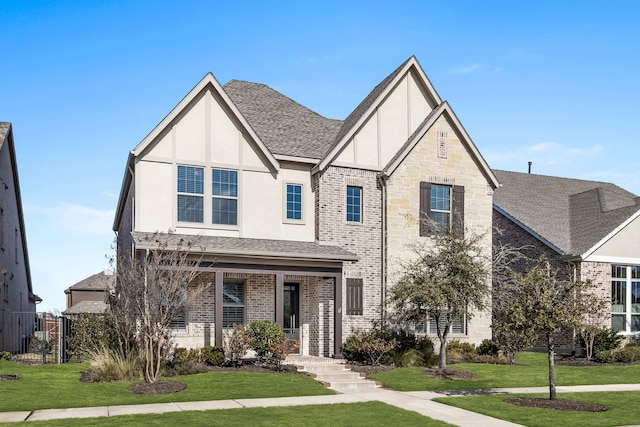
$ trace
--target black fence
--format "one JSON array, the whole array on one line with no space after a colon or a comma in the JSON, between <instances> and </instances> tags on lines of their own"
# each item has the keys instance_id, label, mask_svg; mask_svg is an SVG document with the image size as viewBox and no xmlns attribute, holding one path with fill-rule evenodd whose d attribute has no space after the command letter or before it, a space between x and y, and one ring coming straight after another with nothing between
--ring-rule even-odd
<instances>
[{"instance_id":1,"label":"black fence","mask_svg":"<svg viewBox=\"0 0 640 427\"><path fill-rule=\"evenodd\" d=\"M59 316L48 313L26 312L14 312L0 309L0 352L10 353L12 360L23 363L43 364L52 363L62 363L68 361L66 338L70 330L70 320L64 316Z\"/></svg>"}]
</instances>

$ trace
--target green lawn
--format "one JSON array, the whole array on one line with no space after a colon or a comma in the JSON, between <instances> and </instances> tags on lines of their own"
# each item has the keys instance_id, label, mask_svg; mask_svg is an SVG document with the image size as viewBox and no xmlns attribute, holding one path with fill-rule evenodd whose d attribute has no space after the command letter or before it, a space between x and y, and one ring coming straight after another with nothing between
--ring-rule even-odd
<instances>
[{"instance_id":1,"label":"green lawn","mask_svg":"<svg viewBox=\"0 0 640 427\"><path fill-rule=\"evenodd\" d=\"M239 409L208 411L192 411L161 414L109 417L82 419L68 419L53 421L40 421L15 423L10 425L35 427L42 426L58 426L62 427L87 426L156 426L175 425L198 426L279 426L288 427L310 425L331 427L344 425L361 426L383 426L392 425L438 427L451 426L445 423L431 419L410 411L406 411L380 402L367 402L363 403L301 406L293 407L246 408Z\"/></svg>"},{"instance_id":2,"label":"green lawn","mask_svg":"<svg viewBox=\"0 0 640 427\"><path fill-rule=\"evenodd\" d=\"M637 403L640 397L640 392L590 392L588 393L566 393L558 394L558 398L572 400L587 401L606 405L609 409L604 412L585 412L563 411L547 409L522 407L506 403L504 400L515 395L494 395L442 398L433 399L436 401L531 427L561 426L566 427L600 427L630 425L636 425L640 419L640 407ZM517 395L522 396L549 397L546 395Z\"/></svg>"},{"instance_id":3,"label":"green lawn","mask_svg":"<svg viewBox=\"0 0 640 427\"><path fill-rule=\"evenodd\" d=\"M21 380L2 382L0 388L0 411L11 411L74 407L100 406L187 401L317 395L334 394L308 376L299 374L230 372L207 373L168 378L168 380L178 380L186 384L187 388L177 393L161 395L138 395L127 391L128 382L93 383L84 383L79 381L81 371L87 368L89 364L79 364L71 363L58 365L30 366L0 360L0 374L20 374Z\"/></svg>"},{"instance_id":4,"label":"green lawn","mask_svg":"<svg viewBox=\"0 0 640 427\"><path fill-rule=\"evenodd\" d=\"M371 378L378 380L386 387L402 391L419 391L479 389L514 387L548 386L548 376L547 355L540 353L518 353L515 366L484 364L473 364L467 363L450 365L449 368L473 371L476 375L475 379L451 381L426 377L422 372L423 368L403 368L371 375ZM580 385L637 383L640 378L640 364L620 366L568 366L556 365L556 385Z\"/></svg>"}]
</instances>

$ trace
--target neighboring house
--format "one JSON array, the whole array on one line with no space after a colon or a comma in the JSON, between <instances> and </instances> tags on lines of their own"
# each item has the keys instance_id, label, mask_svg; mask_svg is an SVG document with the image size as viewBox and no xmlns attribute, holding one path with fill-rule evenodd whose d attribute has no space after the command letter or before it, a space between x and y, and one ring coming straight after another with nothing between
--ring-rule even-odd
<instances>
[{"instance_id":1,"label":"neighboring house","mask_svg":"<svg viewBox=\"0 0 640 427\"><path fill-rule=\"evenodd\" d=\"M12 128L11 123L0 122L0 351L17 352L24 349L31 335L35 332L36 304L42 300L33 293L29 264L17 166Z\"/></svg>"},{"instance_id":2,"label":"neighboring house","mask_svg":"<svg viewBox=\"0 0 640 427\"><path fill-rule=\"evenodd\" d=\"M66 315L89 314L103 314L107 308L106 299L108 292L115 287L115 276L113 272L109 270L95 274L71 286L65 290L67 309L62 313Z\"/></svg>"},{"instance_id":3,"label":"neighboring house","mask_svg":"<svg viewBox=\"0 0 640 427\"><path fill-rule=\"evenodd\" d=\"M504 233L494 236L495 242L510 243L517 246L528 245L533 248L528 254L534 258L544 254L557 265L566 265L574 269L576 278L592 281L600 295L610 303L610 326L626 335L640 332L640 218L640 197L611 183L581 180L494 170L502 186L494 194L494 225Z\"/></svg>"},{"instance_id":4,"label":"neighboring house","mask_svg":"<svg viewBox=\"0 0 640 427\"><path fill-rule=\"evenodd\" d=\"M278 322L291 338L300 339L302 355L340 356L342 343L355 327L368 328L385 317L385 296L394 279L399 260L414 256L409 246L427 234L418 221L427 214L447 227L457 221L472 232L490 233L493 191L499 183L447 102L440 99L415 57L411 57L381 82L344 121L325 118L263 84L233 80L222 87L209 72L129 155L114 224L120 254L154 248L144 239L149 233L171 230L168 240L200 235L196 251L205 250L197 280L210 285L198 304L187 312L185 327L173 335L181 346L221 345L225 333L233 324L265 319ZM460 322L452 337L476 343L491 336L489 311ZM487 234L485 249L490 254L491 236Z\"/></svg>"}]
</instances>

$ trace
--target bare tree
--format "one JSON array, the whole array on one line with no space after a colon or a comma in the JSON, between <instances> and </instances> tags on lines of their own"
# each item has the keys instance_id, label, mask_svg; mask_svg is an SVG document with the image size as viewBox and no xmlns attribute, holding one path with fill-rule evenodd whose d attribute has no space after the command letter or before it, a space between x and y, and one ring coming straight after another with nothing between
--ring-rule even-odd
<instances>
[{"instance_id":1,"label":"bare tree","mask_svg":"<svg viewBox=\"0 0 640 427\"><path fill-rule=\"evenodd\" d=\"M131 257L120 257L118 261L116 289L110 299L110 315L117 322L121 351L130 352L133 343L129 342L129 337L134 335L136 346L144 363L144 378L146 382L153 383L160 377L161 363L166 356L171 343L171 322L184 315L185 311L201 294L207 284L194 284L194 280L198 274L197 266L202 257L202 250L197 245L197 236L190 240L167 233L152 233L145 237L143 246L150 249L139 250Z\"/></svg>"},{"instance_id":2,"label":"bare tree","mask_svg":"<svg viewBox=\"0 0 640 427\"><path fill-rule=\"evenodd\" d=\"M414 325L433 320L436 326L436 333L440 343L440 368L446 368L446 350L447 340L453 323L457 320L470 319L475 312L487 309L490 303L490 288L491 260L483 242L486 236L475 234L467 237L456 231L441 230L434 232L432 236L413 245L415 256L414 260L401 262L401 270L397 283L389 290L389 302L392 309L392 319L403 325Z\"/></svg>"},{"instance_id":3,"label":"bare tree","mask_svg":"<svg viewBox=\"0 0 640 427\"><path fill-rule=\"evenodd\" d=\"M545 337L548 354L549 394L550 400L556 400L555 371L555 348L554 335L558 332L571 329L579 325L590 302L598 297L589 291L589 283L575 280L569 272L563 272L551 266L547 258L543 256L538 261L526 274L514 273L513 284L509 294L503 295L509 308L502 320L505 331L515 334L525 334L529 337L539 334Z\"/></svg>"},{"instance_id":4,"label":"bare tree","mask_svg":"<svg viewBox=\"0 0 640 427\"><path fill-rule=\"evenodd\" d=\"M605 326L607 321L609 320L608 301L602 298L588 298L583 301L584 308L584 312L578 322L577 327L583 340L584 340L587 360L592 360L593 356L593 349L596 336Z\"/></svg>"}]
</instances>

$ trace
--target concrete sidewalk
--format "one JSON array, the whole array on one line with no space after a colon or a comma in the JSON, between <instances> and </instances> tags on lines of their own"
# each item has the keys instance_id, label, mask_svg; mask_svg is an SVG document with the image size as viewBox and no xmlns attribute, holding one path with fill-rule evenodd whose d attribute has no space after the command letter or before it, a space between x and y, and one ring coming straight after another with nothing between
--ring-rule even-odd
<instances>
[{"instance_id":1,"label":"concrete sidewalk","mask_svg":"<svg viewBox=\"0 0 640 427\"><path fill-rule=\"evenodd\" d=\"M379 388L364 391L355 389L336 390L340 394L332 395L272 398L161 403L153 404L109 406L82 408L48 409L32 411L0 412L0 422L8 422L63 419L68 418L82 418L140 414L156 414L169 412L192 411L275 406L291 406L364 402L369 401L378 401L407 410L416 412L429 417L463 427L469 426L486 425L499 427L518 426L515 424L432 401L433 398L459 395L527 393L546 393L549 387L532 387L528 388L481 390L457 392L401 392ZM557 392L621 391L640 390L640 384L621 384L619 385L570 386L557 386Z\"/></svg>"}]
</instances>

